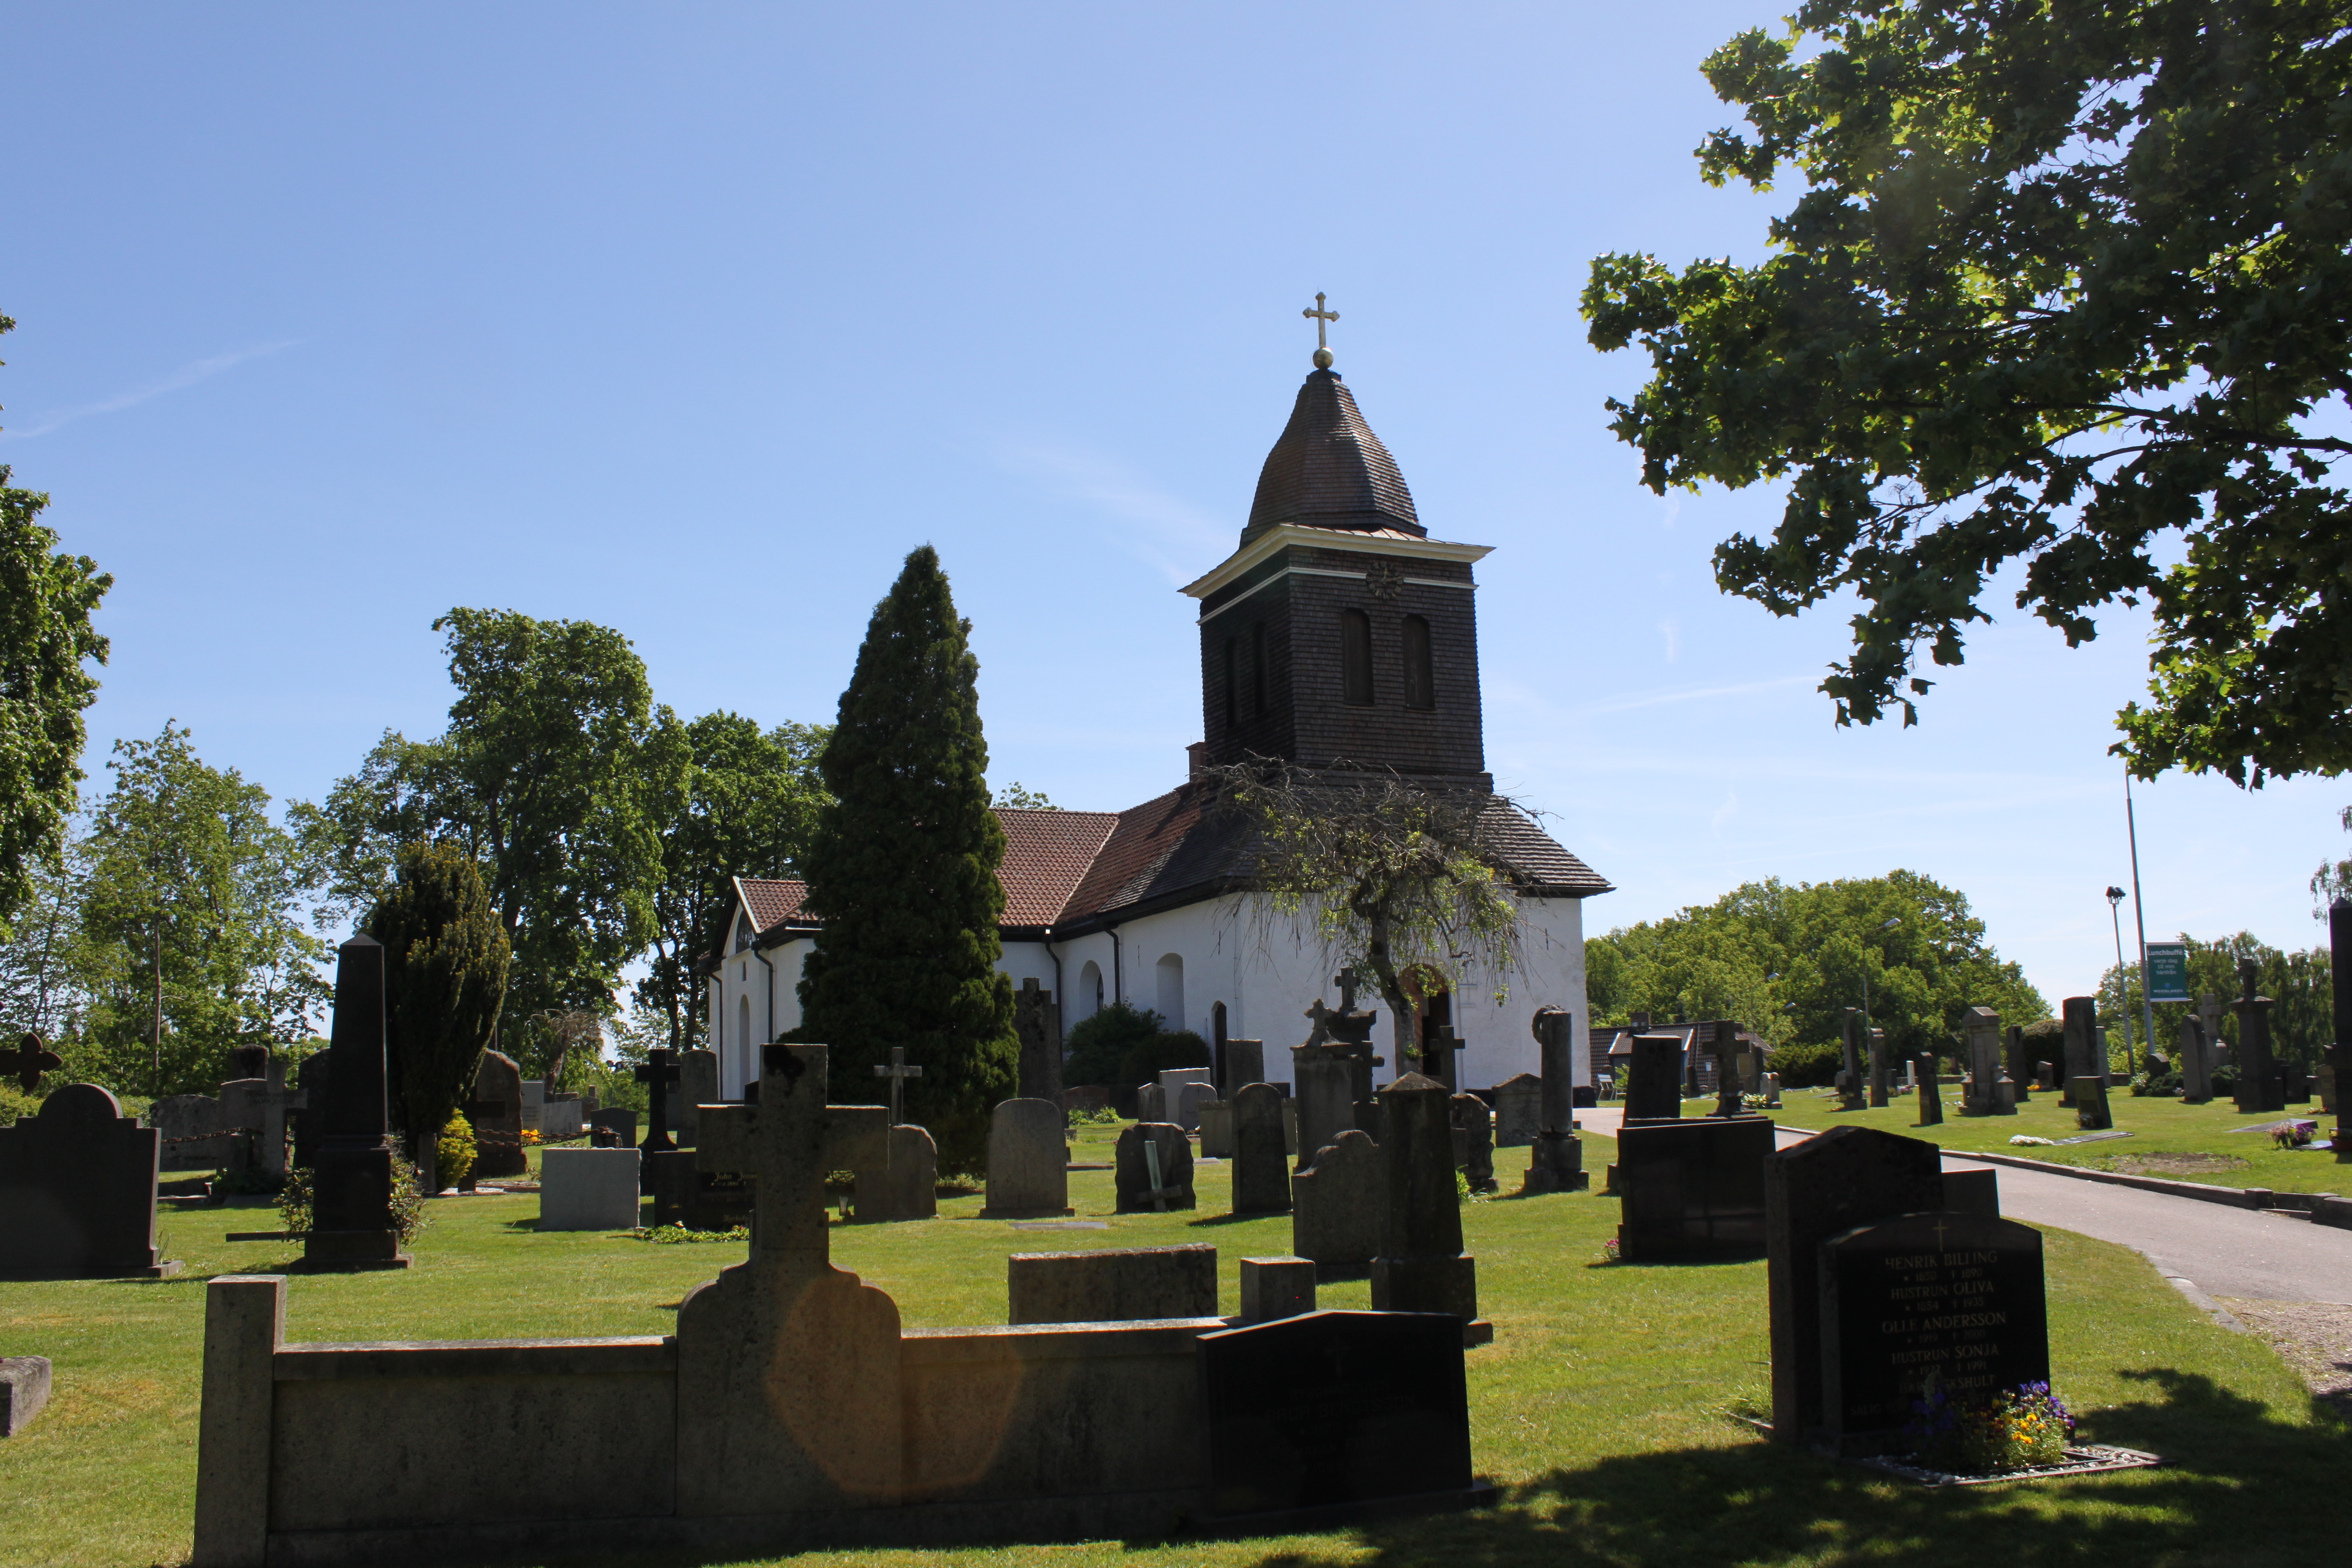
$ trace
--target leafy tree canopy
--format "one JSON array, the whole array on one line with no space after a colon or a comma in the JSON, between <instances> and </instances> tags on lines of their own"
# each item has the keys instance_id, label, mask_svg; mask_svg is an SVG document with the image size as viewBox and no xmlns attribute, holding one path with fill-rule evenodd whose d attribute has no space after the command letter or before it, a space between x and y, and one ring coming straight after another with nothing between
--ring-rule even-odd
<instances>
[{"instance_id":1,"label":"leafy tree canopy","mask_svg":"<svg viewBox=\"0 0 2352 1568\"><path fill-rule=\"evenodd\" d=\"M1961 1019L1969 1006L1991 1006L2007 1024L2024 1024L2050 1011L2016 963L2000 959L1963 895L1914 872L1896 870L1883 878L1790 885L1775 879L1744 885L1714 902L1587 940L1587 994L1595 1022L1623 1025L1637 1011L1659 1020L1730 1018L1776 1044L1835 1042L1845 1008L1863 1006L1866 980L1869 1013L1898 1057L1929 1050L1948 1056L1958 1049Z\"/></svg>"},{"instance_id":2,"label":"leafy tree canopy","mask_svg":"<svg viewBox=\"0 0 2352 1568\"><path fill-rule=\"evenodd\" d=\"M2226 1005L2241 995L2238 964L2249 957L2259 964L2257 991L2273 1000L2270 1019L2273 1052L2308 1069L2317 1067L2322 1051L2334 1042L2330 953L2324 945L2303 952L2280 950L2243 931L2212 941L2179 935L2188 952L2188 990L2193 999L2214 994ZM2138 1063L2146 1065L2141 975L2136 962L2105 970L2097 991L2098 1016L2111 1035L2111 1052L2117 1071L2123 1069L2123 1025L2127 1017ZM2156 1048L2177 1064L2180 1054L2180 1021L2196 1011L2196 1000L2186 1004L2158 1003L2153 1006ZM2236 1014L2225 1005L2221 1030L2223 1039L2233 1046L2240 1037Z\"/></svg>"},{"instance_id":3,"label":"leafy tree canopy","mask_svg":"<svg viewBox=\"0 0 2352 1568\"><path fill-rule=\"evenodd\" d=\"M2157 626L2149 700L2119 715L2133 771L2217 770L2241 784L2351 764L2352 529L2333 467L2349 451L2342 402L2352 369L2352 30L2334 0L1811 0L1784 37L1743 33L1705 61L1706 79L1748 125L1714 133L1697 152L1704 178L1767 187L1786 170L1804 183L1759 266L1704 259L1678 271L1644 254L1596 259L1582 300L1595 346L1647 348L1654 378L1630 403L1611 402L1616 435L1641 449L1649 488L1790 481L1781 523L1769 540L1735 536L1715 554L1718 585L1789 616L1850 589L1859 599L1851 656L1822 682L1842 723L1916 713L1921 658L1957 666L1994 573L2021 565L2017 601L2080 645L2102 605L2151 601Z\"/></svg>"},{"instance_id":4,"label":"leafy tree canopy","mask_svg":"<svg viewBox=\"0 0 2352 1568\"><path fill-rule=\"evenodd\" d=\"M925 1074L910 1089L908 1117L933 1132L944 1171L977 1171L984 1161L988 1112L1013 1085L1018 1054L1011 982L996 970L1003 894L996 874L1005 845L985 781L987 755L976 696L977 666L935 550L926 544L908 556L900 577L876 610L818 766L831 800L820 809L803 866L811 907L824 927L800 980L803 1039L830 1044L834 1100L865 1103L877 1087L870 1069L900 1046Z\"/></svg>"}]
</instances>

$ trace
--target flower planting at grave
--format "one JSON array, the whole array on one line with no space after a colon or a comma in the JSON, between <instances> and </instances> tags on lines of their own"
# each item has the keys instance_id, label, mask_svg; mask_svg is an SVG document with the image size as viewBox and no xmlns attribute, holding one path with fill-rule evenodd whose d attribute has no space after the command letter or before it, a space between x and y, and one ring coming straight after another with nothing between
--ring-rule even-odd
<instances>
[{"instance_id":1,"label":"flower planting at grave","mask_svg":"<svg viewBox=\"0 0 2352 1568\"><path fill-rule=\"evenodd\" d=\"M1986 1475L2021 1472L2063 1465L2075 1423L2064 1404L2046 1382L2031 1383L1977 1400L1955 1398L1940 1381L1932 1379L1914 1405L1904 1434L1914 1445L1912 1458L1916 1464L1957 1475Z\"/></svg>"}]
</instances>

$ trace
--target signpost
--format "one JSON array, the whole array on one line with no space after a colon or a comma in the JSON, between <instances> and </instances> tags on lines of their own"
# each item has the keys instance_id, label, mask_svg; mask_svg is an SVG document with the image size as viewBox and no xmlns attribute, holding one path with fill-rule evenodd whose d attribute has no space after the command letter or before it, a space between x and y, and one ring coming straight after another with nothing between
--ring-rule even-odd
<instances>
[{"instance_id":1,"label":"signpost","mask_svg":"<svg viewBox=\"0 0 2352 1568\"><path fill-rule=\"evenodd\" d=\"M2185 944L2178 942L2150 942L2145 947L2147 965L2147 997L2150 1003L2186 1003L2193 1000L2189 991L2187 950Z\"/></svg>"}]
</instances>

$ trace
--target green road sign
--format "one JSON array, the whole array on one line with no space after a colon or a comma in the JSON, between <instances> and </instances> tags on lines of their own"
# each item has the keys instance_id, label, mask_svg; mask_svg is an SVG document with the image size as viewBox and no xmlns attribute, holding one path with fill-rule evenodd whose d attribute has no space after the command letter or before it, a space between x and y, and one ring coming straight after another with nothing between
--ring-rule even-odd
<instances>
[{"instance_id":1,"label":"green road sign","mask_svg":"<svg viewBox=\"0 0 2352 1568\"><path fill-rule=\"evenodd\" d=\"M2158 1003L2190 1001L2187 971L2187 951L2184 944L2177 942L2151 942L2147 945L2148 999Z\"/></svg>"}]
</instances>

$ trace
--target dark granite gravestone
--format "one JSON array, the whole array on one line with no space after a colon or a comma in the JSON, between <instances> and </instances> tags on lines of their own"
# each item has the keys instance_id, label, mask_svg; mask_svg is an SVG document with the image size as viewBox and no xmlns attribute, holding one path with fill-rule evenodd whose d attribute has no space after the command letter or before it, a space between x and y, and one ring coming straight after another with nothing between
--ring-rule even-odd
<instances>
[{"instance_id":1,"label":"dark granite gravestone","mask_svg":"<svg viewBox=\"0 0 2352 1568\"><path fill-rule=\"evenodd\" d=\"M1286 1154L1282 1119L1283 1098L1274 1086L1259 1082L1242 1087L1234 1100L1234 1152L1232 1163L1233 1205L1234 1213L1286 1213L1291 1207L1289 1163ZM1236 1042L1228 1041L1229 1052Z\"/></svg>"},{"instance_id":2,"label":"dark granite gravestone","mask_svg":"<svg viewBox=\"0 0 2352 1568\"><path fill-rule=\"evenodd\" d=\"M303 1169L315 1168L315 1152L324 1135L329 1079L331 1068L331 1050L320 1049L303 1058L296 1074L298 1085L304 1097L302 1105L296 1110L293 1118L293 1163Z\"/></svg>"},{"instance_id":3,"label":"dark granite gravestone","mask_svg":"<svg viewBox=\"0 0 2352 1568\"><path fill-rule=\"evenodd\" d=\"M1711 1117L1621 1128L1613 1184L1622 1202L1618 1256L1627 1261L1756 1257L1765 1250L1763 1161L1773 1151L1773 1122L1759 1115L1730 1118Z\"/></svg>"},{"instance_id":4,"label":"dark granite gravestone","mask_svg":"<svg viewBox=\"0 0 2352 1568\"><path fill-rule=\"evenodd\" d=\"M672 1132L671 1103L674 1087L684 1075L668 1047L656 1047L647 1049L647 1060L632 1070L635 1080L648 1085L647 1131L641 1147L649 1154L674 1151L678 1145ZM646 1176L649 1192L650 1170Z\"/></svg>"},{"instance_id":5,"label":"dark granite gravestone","mask_svg":"<svg viewBox=\"0 0 2352 1568\"><path fill-rule=\"evenodd\" d=\"M1989 1168L1976 1171L1948 1171L1943 1173L1943 1209L1990 1218L2000 1218L1997 1170Z\"/></svg>"},{"instance_id":6,"label":"dark granite gravestone","mask_svg":"<svg viewBox=\"0 0 2352 1568\"><path fill-rule=\"evenodd\" d=\"M1679 1120L1682 1112L1684 1042L1680 1036L1666 1034L1642 1034L1633 1037L1624 1108L1624 1121Z\"/></svg>"},{"instance_id":7,"label":"dark granite gravestone","mask_svg":"<svg viewBox=\"0 0 2352 1568\"><path fill-rule=\"evenodd\" d=\"M2042 1234L2025 1224L1948 1211L1911 1214L1848 1230L1820 1244L1818 1254L1822 1378L1822 1438L1843 1453L1883 1452L1901 1446L1901 1428L1931 1376L1953 1397L1972 1403L2024 1384L2048 1381L2049 1364Z\"/></svg>"},{"instance_id":8,"label":"dark granite gravestone","mask_svg":"<svg viewBox=\"0 0 2352 1568\"><path fill-rule=\"evenodd\" d=\"M1534 1074L1521 1073L1504 1079L1495 1087L1495 1145L1499 1148L1530 1146L1543 1127L1543 1081Z\"/></svg>"},{"instance_id":9,"label":"dark granite gravestone","mask_svg":"<svg viewBox=\"0 0 2352 1568\"><path fill-rule=\"evenodd\" d=\"M1251 1084L1265 1081L1265 1053L1263 1041L1258 1039L1228 1038L1224 1047L1225 1079L1223 1085L1223 1098L1230 1102L1236 1100L1241 1089Z\"/></svg>"},{"instance_id":10,"label":"dark granite gravestone","mask_svg":"<svg viewBox=\"0 0 2352 1568\"><path fill-rule=\"evenodd\" d=\"M393 1152L387 1135L386 1042L383 947L371 937L357 934L339 948L331 1050L332 1058L324 1135L315 1154L311 1230L306 1241L305 1267L338 1270L408 1267L392 1215Z\"/></svg>"},{"instance_id":11,"label":"dark granite gravestone","mask_svg":"<svg viewBox=\"0 0 2352 1568\"><path fill-rule=\"evenodd\" d=\"M1470 1491L1472 1462L1460 1320L1451 1315L1321 1310L1201 1336L1198 1342L1212 1513L1223 1516L1257 1515Z\"/></svg>"},{"instance_id":12,"label":"dark granite gravestone","mask_svg":"<svg viewBox=\"0 0 2352 1568\"><path fill-rule=\"evenodd\" d=\"M1944 1206L1940 1151L1935 1144L1861 1126L1844 1125L1765 1157L1764 1169L1774 1440L1795 1443L1808 1442L1822 1425L1822 1345L1819 1263L1821 1243L1863 1225Z\"/></svg>"},{"instance_id":13,"label":"dark granite gravestone","mask_svg":"<svg viewBox=\"0 0 2352 1568\"><path fill-rule=\"evenodd\" d=\"M1171 1209L1191 1209L1196 1206L1190 1142L1181 1128L1167 1122L1140 1122L1122 1129L1115 1146L1116 1213L1160 1212Z\"/></svg>"},{"instance_id":14,"label":"dark granite gravestone","mask_svg":"<svg viewBox=\"0 0 2352 1568\"><path fill-rule=\"evenodd\" d=\"M1375 1311L1449 1312L1462 1321L1465 1344L1486 1343L1493 1338L1492 1324L1478 1318L1475 1260L1464 1248L1450 1118L1458 1100L1434 1079L1409 1073L1379 1091L1388 1139L1381 1146L1385 1216L1381 1250L1371 1259L1371 1300Z\"/></svg>"},{"instance_id":15,"label":"dark granite gravestone","mask_svg":"<svg viewBox=\"0 0 2352 1568\"><path fill-rule=\"evenodd\" d=\"M693 1147L698 1141L698 1110L701 1105L720 1103L717 1054L709 1049L691 1049L681 1054L677 1061L681 1078L673 1090L671 1129L674 1139L680 1147Z\"/></svg>"},{"instance_id":16,"label":"dark granite gravestone","mask_svg":"<svg viewBox=\"0 0 2352 1568\"><path fill-rule=\"evenodd\" d=\"M477 1161L471 1179L525 1175L529 1170L522 1137L521 1079L518 1064L501 1052L486 1050L476 1072L473 1095L465 1109L474 1133Z\"/></svg>"},{"instance_id":17,"label":"dark granite gravestone","mask_svg":"<svg viewBox=\"0 0 2352 1568\"><path fill-rule=\"evenodd\" d=\"M1873 1028L1868 1033L1869 1104L1874 1109L1886 1108L1891 1103L1890 1082L1892 1067L1883 1029Z\"/></svg>"},{"instance_id":18,"label":"dark granite gravestone","mask_svg":"<svg viewBox=\"0 0 2352 1568\"><path fill-rule=\"evenodd\" d=\"M1298 1047L1293 1050L1293 1080L1298 1126L1298 1170L1309 1168L1321 1149L1334 1143L1340 1133L1358 1127L1352 1073L1348 1063L1321 1047Z\"/></svg>"},{"instance_id":19,"label":"dark granite gravestone","mask_svg":"<svg viewBox=\"0 0 2352 1568\"><path fill-rule=\"evenodd\" d=\"M2331 902L2329 912L2333 1015L2331 1042L2325 1053L2325 1063L2330 1070L2338 1125L2331 1130L2331 1144L2336 1163L2352 1163L2352 1139L2343 1122L2352 1111L2352 900L2337 899Z\"/></svg>"},{"instance_id":20,"label":"dark granite gravestone","mask_svg":"<svg viewBox=\"0 0 2352 1568\"><path fill-rule=\"evenodd\" d=\"M1063 1041L1060 1010L1053 991L1042 989L1034 976L1025 978L1015 994L1014 1026L1020 1047L1017 1098L1058 1102L1062 1092Z\"/></svg>"},{"instance_id":21,"label":"dark granite gravestone","mask_svg":"<svg viewBox=\"0 0 2352 1568\"><path fill-rule=\"evenodd\" d=\"M1493 1193L1496 1188L1494 1168L1493 1113L1484 1100L1476 1095L1456 1093L1449 1100L1454 1161L1474 1193Z\"/></svg>"},{"instance_id":22,"label":"dark granite gravestone","mask_svg":"<svg viewBox=\"0 0 2352 1568\"><path fill-rule=\"evenodd\" d=\"M1917 1126L1941 1125L1943 1114L1937 1074L1937 1059L1934 1055L1923 1053L1914 1058L1914 1071L1917 1106Z\"/></svg>"},{"instance_id":23,"label":"dark granite gravestone","mask_svg":"<svg viewBox=\"0 0 2352 1568\"><path fill-rule=\"evenodd\" d=\"M2069 1080L2068 1092L2076 1111L2078 1126L2084 1131L2103 1131L2111 1129L2113 1124L2107 1099L2106 1085L2098 1078L2087 1075Z\"/></svg>"},{"instance_id":24,"label":"dark granite gravestone","mask_svg":"<svg viewBox=\"0 0 2352 1568\"><path fill-rule=\"evenodd\" d=\"M2231 1005L2239 1020L2235 1102L2241 1114L2259 1114L2284 1110L2284 1087L2273 1056L2270 1023L2272 999L2255 994L2260 965L2253 959L2243 959L2238 964L2242 994Z\"/></svg>"},{"instance_id":25,"label":"dark granite gravestone","mask_svg":"<svg viewBox=\"0 0 2352 1568\"><path fill-rule=\"evenodd\" d=\"M2005 1030L2004 1043L2009 1067L2008 1072L2014 1088L2015 1100L2020 1103L2030 1102L2032 1089L2037 1086L2033 1062L2028 1057L2021 1026L2011 1026Z\"/></svg>"},{"instance_id":26,"label":"dark granite gravestone","mask_svg":"<svg viewBox=\"0 0 2352 1568\"><path fill-rule=\"evenodd\" d=\"M163 1278L180 1272L181 1263L159 1259L156 1244L155 1197L162 1134L124 1115L111 1093L95 1085L79 1084L58 1089L46 1099L37 1113L0 1131L0 1279Z\"/></svg>"},{"instance_id":27,"label":"dark granite gravestone","mask_svg":"<svg viewBox=\"0 0 2352 1568\"><path fill-rule=\"evenodd\" d=\"M2085 1076L2105 1077L2107 1069L2105 1044L2096 1025L2096 1002L2091 997L2069 997L2063 1001L2062 1011L2064 1032L2063 1048L2064 1071L2060 1082L2065 1088L2059 1103L2071 1109L2074 1104L2071 1085L2074 1079Z\"/></svg>"},{"instance_id":28,"label":"dark granite gravestone","mask_svg":"<svg viewBox=\"0 0 2352 1568\"><path fill-rule=\"evenodd\" d=\"M656 1226L676 1226L688 1230L723 1232L750 1225L756 1196L751 1180L740 1173L698 1170L693 1149L664 1152L643 1156L654 1172L646 1184L651 1186Z\"/></svg>"},{"instance_id":29,"label":"dark granite gravestone","mask_svg":"<svg viewBox=\"0 0 2352 1568\"><path fill-rule=\"evenodd\" d=\"M593 1133L600 1130L607 1135L610 1142L604 1146L625 1148L637 1148L637 1113L631 1108L604 1108L592 1113L588 1121Z\"/></svg>"},{"instance_id":30,"label":"dark granite gravestone","mask_svg":"<svg viewBox=\"0 0 2352 1568\"><path fill-rule=\"evenodd\" d=\"M1576 1063L1580 1047L1573 1016L1564 1009L1548 1005L1536 1011L1530 1028L1538 1045L1539 1075L1544 1088L1539 1126L1563 1134L1572 1131L1576 1106L1592 1104L1591 1099L1578 1100L1579 1093L1591 1094L1591 1085L1580 1090L1574 1082Z\"/></svg>"}]
</instances>

